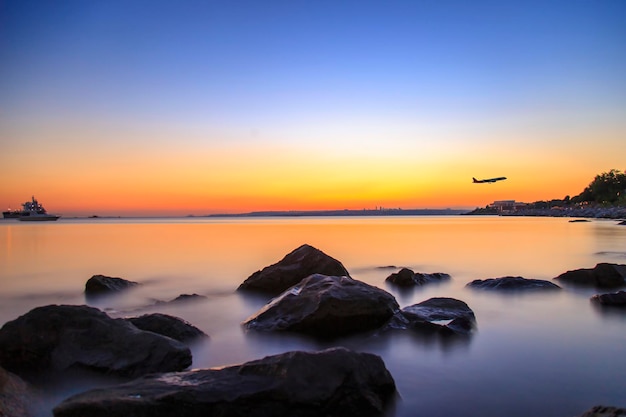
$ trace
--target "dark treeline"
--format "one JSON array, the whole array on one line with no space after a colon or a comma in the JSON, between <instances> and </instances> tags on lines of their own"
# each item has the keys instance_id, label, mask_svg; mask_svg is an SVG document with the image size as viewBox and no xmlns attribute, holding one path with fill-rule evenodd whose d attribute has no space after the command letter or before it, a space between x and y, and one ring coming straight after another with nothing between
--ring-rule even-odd
<instances>
[{"instance_id":1,"label":"dark treeline","mask_svg":"<svg viewBox=\"0 0 626 417\"><path fill-rule=\"evenodd\" d=\"M566 196L562 199L555 199L547 201L537 201L529 204L527 208L543 209L555 207L561 207L595 205L607 207L612 206L626 206L626 174L616 169L611 170L597 175L591 183L579 194L573 197Z\"/></svg>"},{"instance_id":2,"label":"dark treeline","mask_svg":"<svg viewBox=\"0 0 626 417\"><path fill-rule=\"evenodd\" d=\"M590 184L579 194L573 197L568 195L561 199L556 199L527 203L524 208L504 211L490 204L483 208L478 208L467 214L499 214L522 215L564 215L586 217L607 217L611 218L622 217L626 209L626 173L613 169L596 176Z\"/></svg>"}]
</instances>

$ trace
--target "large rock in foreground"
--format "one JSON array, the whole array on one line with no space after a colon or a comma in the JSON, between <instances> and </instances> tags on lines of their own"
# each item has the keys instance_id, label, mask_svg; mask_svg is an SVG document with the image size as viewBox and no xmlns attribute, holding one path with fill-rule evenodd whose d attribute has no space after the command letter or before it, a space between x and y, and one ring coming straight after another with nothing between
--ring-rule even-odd
<instances>
[{"instance_id":1,"label":"large rock in foreground","mask_svg":"<svg viewBox=\"0 0 626 417\"><path fill-rule=\"evenodd\" d=\"M185 343L191 342L208 337L206 333L184 320L177 317L159 313L147 314L137 317L132 317L126 319L139 329L156 333L173 339Z\"/></svg>"},{"instance_id":2,"label":"large rock in foreground","mask_svg":"<svg viewBox=\"0 0 626 417\"><path fill-rule=\"evenodd\" d=\"M565 272L554 279L567 284L596 287L597 288L612 288L621 287L626 285L626 265L620 264L600 263L591 269L579 269Z\"/></svg>"},{"instance_id":3,"label":"large rock in foreground","mask_svg":"<svg viewBox=\"0 0 626 417\"><path fill-rule=\"evenodd\" d=\"M396 390L394 381L380 357L372 354L353 352L343 348L335 348L315 353L301 352L290 352L220 369L210 369L148 376L120 386L89 391L67 399L54 409L55 417L125 417L130 416L171 417L221 416L238 417L307 417L326 416L330 417L361 416L365 417L384 416L386 407L395 399Z\"/></svg>"},{"instance_id":4,"label":"large rock in foreground","mask_svg":"<svg viewBox=\"0 0 626 417\"><path fill-rule=\"evenodd\" d=\"M436 273L425 273L415 272L408 268L403 268L399 271L392 274L386 278L386 281L392 284L402 287L410 287L419 286L434 282L439 282L450 279L450 275L448 274L438 272Z\"/></svg>"},{"instance_id":5,"label":"large rock in foreground","mask_svg":"<svg viewBox=\"0 0 626 417\"><path fill-rule=\"evenodd\" d=\"M555 290L562 289L559 286L549 281L536 279L529 279L518 276L514 277L508 275L507 277L484 279L486 280L475 280L467 284L467 287L477 289L492 290L515 291Z\"/></svg>"},{"instance_id":6,"label":"large rock in foreground","mask_svg":"<svg viewBox=\"0 0 626 417\"><path fill-rule=\"evenodd\" d=\"M270 302L254 315L246 320L243 324L247 329L267 331L294 331L322 337L335 337L357 332L377 329L388 321L399 308L395 298L390 294L383 290L345 276L328 276L317 274L305 279Z\"/></svg>"},{"instance_id":7,"label":"large rock in foreground","mask_svg":"<svg viewBox=\"0 0 626 417\"><path fill-rule=\"evenodd\" d=\"M150 332L140 330L124 319L114 319L97 309L86 306L57 305L36 308L22 316L4 325L0 330L0 366L25 378L38 378L44 375L59 375L70 370L88 370L100 373L130 377L135 377L154 372L164 372L184 370L191 365L192 359L190 351L186 346L175 340Z\"/></svg>"},{"instance_id":8,"label":"large rock in foreground","mask_svg":"<svg viewBox=\"0 0 626 417\"><path fill-rule=\"evenodd\" d=\"M348 272L342 264L337 260L327 255L323 252L309 245L304 244L287 255L280 261L274 264L254 273L239 286L237 290L251 290L269 293L273 295L277 295L297 284L303 279L313 274L321 274L331 276L349 276Z\"/></svg>"},{"instance_id":9,"label":"large rock in foreground","mask_svg":"<svg viewBox=\"0 0 626 417\"><path fill-rule=\"evenodd\" d=\"M5 417L28 417L32 415L30 408L37 402L33 391L28 384L15 375L7 371L0 367L0 416Z\"/></svg>"},{"instance_id":10,"label":"large rock in foreground","mask_svg":"<svg viewBox=\"0 0 626 417\"><path fill-rule=\"evenodd\" d=\"M85 283L85 294L88 296L97 296L119 292L130 288L139 285L138 283L120 278L101 275L94 275Z\"/></svg>"},{"instance_id":11,"label":"large rock in foreground","mask_svg":"<svg viewBox=\"0 0 626 417\"><path fill-rule=\"evenodd\" d=\"M626 307L626 291L619 291L615 293L602 294L598 294L591 297L591 301L599 304L605 306Z\"/></svg>"},{"instance_id":12,"label":"large rock in foreground","mask_svg":"<svg viewBox=\"0 0 626 417\"><path fill-rule=\"evenodd\" d=\"M475 314L465 302L453 298L441 297L435 297L414 305L405 308L398 312L388 324L385 330L403 330L408 329L424 333L438 333L443 335L460 334L469 334L476 326L476 321Z\"/></svg>"}]
</instances>

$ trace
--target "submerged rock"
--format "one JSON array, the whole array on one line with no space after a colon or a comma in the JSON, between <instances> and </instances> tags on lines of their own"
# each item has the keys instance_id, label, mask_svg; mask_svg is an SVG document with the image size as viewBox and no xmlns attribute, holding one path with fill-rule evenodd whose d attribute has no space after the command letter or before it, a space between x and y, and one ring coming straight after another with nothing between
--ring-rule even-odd
<instances>
[{"instance_id":1,"label":"submerged rock","mask_svg":"<svg viewBox=\"0 0 626 417\"><path fill-rule=\"evenodd\" d=\"M590 300L604 306L611 306L626 307L626 291L621 291L614 293L603 294L599 294L592 296Z\"/></svg>"},{"instance_id":2,"label":"submerged rock","mask_svg":"<svg viewBox=\"0 0 626 417\"><path fill-rule=\"evenodd\" d=\"M115 277L110 277L102 275L94 275L85 283L85 294L88 296L95 296L113 293L121 291L139 285L139 283Z\"/></svg>"},{"instance_id":3,"label":"submerged rock","mask_svg":"<svg viewBox=\"0 0 626 417\"><path fill-rule=\"evenodd\" d=\"M598 263L593 269L578 269L565 272L554 279L567 284L596 287L597 288L612 288L626 286L626 265L621 264L603 263Z\"/></svg>"},{"instance_id":4,"label":"submerged rock","mask_svg":"<svg viewBox=\"0 0 626 417\"><path fill-rule=\"evenodd\" d=\"M403 287L421 286L422 285L433 282L439 282L450 279L450 275L448 274L438 272L436 273L417 273L408 268L403 268L399 271L392 274L386 278L386 281L392 284Z\"/></svg>"},{"instance_id":5,"label":"submerged rock","mask_svg":"<svg viewBox=\"0 0 626 417\"><path fill-rule=\"evenodd\" d=\"M239 286L237 290L253 290L277 295L297 284L303 279L313 274L321 274L331 276L349 276L348 272L342 264L337 260L327 255L323 252L309 245L305 244L288 254L281 260L275 264L266 267L261 270L254 273Z\"/></svg>"},{"instance_id":6,"label":"submerged rock","mask_svg":"<svg viewBox=\"0 0 626 417\"><path fill-rule=\"evenodd\" d=\"M192 294L182 294L170 301L172 303L184 302L207 301L208 297L194 293Z\"/></svg>"},{"instance_id":7,"label":"submerged rock","mask_svg":"<svg viewBox=\"0 0 626 417\"><path fill-rule=\"evenodd\" d=\"M493 278L483 280L477 279L467 284L467 286L475 289L498 290L512 291L543 290L558 290L562 288L550 281L535 279L529 279L518 276L514 277L508 275L507 277Z\"/></svg>"},{"instance_id":8,"label":"submerged rock","mask_svg":"<svg viewBox=\"0 0 626 417\"><path fill-rule=\"evenodd\" d=\"M173 299L168 301L156 300L155 304L158 305L176 304L180 303L195 302L206 301L209 299L207 296L201 295L195 293L193 294L182 294Z\"/></svg>"},{"instance_id":9,"label":"submerged rock","mask_svg":"<svg viewBox=\"0 0 626 417\"><path fill-rule=\"evenodd\" d=\"M328 276L316 274L306 278L274 299L242 324L249 330L274 331L294 331L322 337L335 337L357 332L376 329L388 321L399 308L395 298L390 294L383 290L345 276Z\"/></svg>"},{"instance_id":10,"label":"submerged rock","mask_svg":"<svg viewBox=\"0 0 626 417\"><path fill-rule=\"evenodd\" d=\"M626 409L622 408L602 406L595 406L578 417L626 417Z\"/></svg>"},{"instance_id":11,"label":"submerged rock","mask_svg":"<svg viewBox=\"0 0 626 417\"><path fill-rule=\"evenodd\" d=\"M177 317L159 313L147 314L137 317L133 317L125 319L140 329L163 335L184 343L190 342L204 338L208 338L208 335L201 330L184 320Z\"/></svg>"},{"instance_id":12,"label":"submerged rock","mask_svg":"<svg viewBox=\"0 0 626 417\"><path fill-rule=\"evenodd\" d=\"M404 330L408 329L422 332L448 334L466 334L471 332L476 326L476 321L475 314L465 302L453 298L441 297L435 297L414 305L407 307L396 313L387 325L385 330Z\"/></svg>"},{"instance_id":13,"label":"submerged rock","mask_svg":"<svg viewBox=\"0 0 626 417\"><path fill-rule=\"evenodd\" d=\"M334 348L318 352L289 352L221 369L207 369L147 376L129 383L113 387L88 391L65 400L54 409L54 417L67 417L86 416L95 417L160 416L194 417L198 416L265 417L308 417L323 416L334 417L357 416L372 417L385 415L385 410L393 401L396 395L395 383L381 358L370 353L358 353L342 348Z\"/></svg>"},{"instance_id":14,"label":"submerged rock","mask_svg":"<svg viewBox=\"0 0 626 417\"><path fill-rule=\"evenodd\" d=\"M36 308L22 316L5 324L0 330L0 365L22 377L34 379L43 375L60 376L66 371L77 370L87 370L99 373L129 377L135 377L154 372L163 372L183 370L191 365L192 359L189 348L177 341L151 332L143 331L123 319L113 319L98 309L86 306L58 305L51 305Z\"/></svg>"}]
</instances>

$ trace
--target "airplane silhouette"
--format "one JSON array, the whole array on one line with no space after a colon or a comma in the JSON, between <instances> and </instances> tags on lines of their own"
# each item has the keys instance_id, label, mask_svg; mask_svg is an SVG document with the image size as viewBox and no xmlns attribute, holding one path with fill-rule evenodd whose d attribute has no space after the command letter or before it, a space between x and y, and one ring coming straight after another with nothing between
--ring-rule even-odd
<instances>
[{"instance_id":1,"label":"airplane silhouette","mask_svg":"<svg viewBox=\"0 0 626 417\"><path fill-rule=\"evenodd\" d=\"M473 177L473 183L493 183L497 181L505 180L508 178L504 177L499 177L486 179L478 180L477 179Z\"/></svg>"}]
</instances>

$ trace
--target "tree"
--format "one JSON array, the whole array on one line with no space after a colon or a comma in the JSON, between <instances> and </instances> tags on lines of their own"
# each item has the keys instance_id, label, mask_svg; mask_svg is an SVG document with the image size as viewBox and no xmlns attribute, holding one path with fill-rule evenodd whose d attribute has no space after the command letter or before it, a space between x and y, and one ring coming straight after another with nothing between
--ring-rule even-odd
<instances>
[{"instance_id":1,"label":"tree","mask_svg":"<svg viewBox=\"0 0 626 417\"><path fill-rule=\"evenodd\" d=\"M584 189L582 193L571 199L572 202L579 203L586 202L607 205L619 205L626 204L626 174L616 169L613 169L607 172L597 175L593 181Z\"/></svg>"}]
</instances>

